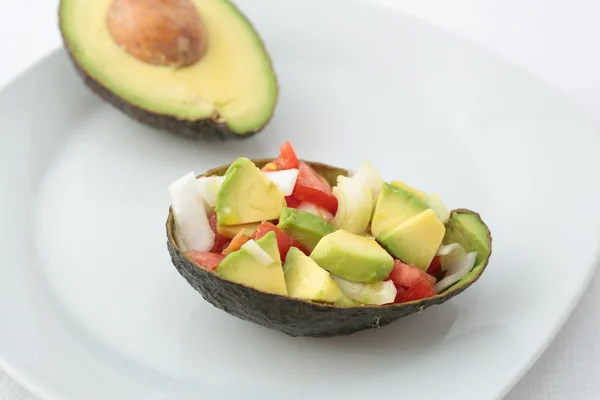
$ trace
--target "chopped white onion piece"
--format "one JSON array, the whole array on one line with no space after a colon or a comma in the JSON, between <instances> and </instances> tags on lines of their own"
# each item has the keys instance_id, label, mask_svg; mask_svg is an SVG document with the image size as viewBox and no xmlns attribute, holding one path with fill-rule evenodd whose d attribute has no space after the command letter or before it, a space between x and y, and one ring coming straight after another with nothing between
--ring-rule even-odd
<instances>
[{"instance_id":1,"label":"chopped white onion piece","mask_svg":"<svg viewBox=\"0 0 600 400\"><path fill-rule=\"evenodd\" d=\"M212 209L215 207L219 190L222 184L225 179L225 176L208 176L206 177L199 177L197 180L197 184L201 194L203 196L207 210L207 214L212 213Z\"/></svg>"},{"instance_id":2,"label":"chopped white onion piece","mask_svg":"<svg viewBox=\"0 0 600 400\"><path fill-rule=\"evenodd\" d=\"M464 249L460 243L454 243L447 245L442 245L438 250L436 255L440 256L440 260L442 268L442 270L452 273L458 268L459 268L466 253Z\"/></svg>"},{"instance_id":3,"label":"chopped white onion piece","mask_svg":"<svg viewBox=\"0 0 600 400\"><path fill-rule=\"evenodd\" d=\"M288 196L292 194L294 189L299 171L298 169L286 169L288 170L273 171L263 172L273 183L275 183L284 196Z\"/></svg>"},{"instance_id":4,"label":"chopped white onion piece","mask_svg":"<svg viewBox=\"0 0 600 400\"><path fill-rule=\"evenodd\" d=\"M264 250L253 240L250 240L240 247L243 248L254 258L262 265L267 266L274 262L273 258Z\"/></svg>"},{"instance_id":5,"label":"chopped white onion piece","mask_svg":"<svg viewBox=\"0 0 600 400\"><path fill-rule=\"evenodd\" d=\"M458 243L454 243L449 245L441 246L437 254L440 258L441 269L446 272L446 276L435 285L436 292L439 293L443 291L457 282L468 274L474 266L476 261L477 252L466 253L463 247Z\"/></svg>"},{"instance_id":6,"label":"chopped white onion piece","mask_svg":"<svg viewBox=\"0 0 600 400\"><path fill-rule=\"evenodd\" d=\"M176 223L174 227L173 235L176 242L179 247L183 252L187 251L187 248L183 239L183 238L180 233Z\"/></svg>"},{"instance_id":7,"label":"chopped white onion piece","mask_svg":"<svg viewBox=\"0 0 600 400\"><path fill-rule=\"evenodd\" d=\"M328 222L333 219L333 215L329 211L314 204L309 202L303 201L296 207L298 210L303 211L309 212L319 216Z\"/></svg>"},{"instance_id":8,"label":"chopped white onion piece","mask_svg":"<svg viewBox=\"0 0 600 400\"><path fill-rule=\"evenodd\" d=\"M209 251L213 247L215 235L210 226L209 221L204 206L204 200L199 191L194 172L189 172L175 181L169 186L169 190L175 222L182 242L187 250Z\"/></svg>"},{"instance_id":9,"label":"chopped white onion piece","mask_svg":"<svg viewBox=\"0 0 600 400\"><path fill-rule=\"evenodd\" d=\"M388 280L370 284L350 281L335 275L331 274L331 276L345 294L349 297L362 303L367 304L379 305L393 303L395 299L397 291L395 286L392 281Z\"/></svg>"},{"instance_id":10,"label":"chopped white onion piece","mask_svg":"<svg viewBox=\"0 0 600 400\"><path fill-rule=\"evenodd\" d=\"M338 201L338 208L335 216L331 221L332 226L357 234L365 233L371 218L373 200L370 187L360 179L350 178L340 175L337 179L337 185L331 190Z\"/></svg>"},{"instance_id":11,"label":"chopped white onion piece","mask_svg":"<svg viewBox=\"0 0 600 400\"><path fill-rule=\"evenodd\" d=\"M446 222L450 216L449 212L445 205L437 193L435 193L426 197L425 200L426 204L432 209L433 209L436 214L441 221L442 222Z\"/></svg>"},{"instance_id":12,"label":"chopped white onion piece","mask_svg":"<svg viewBox=\"0 0 600 400\"><path fill-rule=\"evenodd\" d=\"M372 197L375 198L380 194L384 181L382 177L372 165L369 161L365 161L352 175L352 177L362 181L368 185L371 189L372 193Z\"/></svg>"}]
</instances>

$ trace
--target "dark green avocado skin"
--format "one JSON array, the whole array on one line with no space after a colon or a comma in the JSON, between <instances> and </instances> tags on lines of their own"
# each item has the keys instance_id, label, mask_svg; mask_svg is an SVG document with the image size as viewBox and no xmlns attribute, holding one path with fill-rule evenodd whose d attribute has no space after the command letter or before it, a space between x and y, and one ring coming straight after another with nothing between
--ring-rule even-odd
<instances>
[{"instance_id":1,"label":"dark green avocado skin","mask_svg":"<svg viewBox=\"0 0 600 400\"><path fill-rule=\"evenodd\" d=\"M201 294L204 299L217 308L243 320L249 321L270 329L276 329L290 336L319 337L328 337L348 335L364 330L383 327L405 316L420 312L429 307L444 303L462 292L479 279L486 267L489 259L488 254L483 266L473 278L465 282L460 282L443 293L431 298L402 304L393 304L381 306L339 307L305 301L283 296L266 293L221 278L216 274L188 260L176 245L173 237L174 219L170 211L166 226L168 239L167 246L174 266L190 285ZM347 173L347 171L317 163L307 162L332 183L338 175ZM220 175L224 173L227 166L210 170L204 175ZM253 160L260 168L270 160ZM452 212L472 212L467 210L456 210Z\"/></svg>"}]
</instances>

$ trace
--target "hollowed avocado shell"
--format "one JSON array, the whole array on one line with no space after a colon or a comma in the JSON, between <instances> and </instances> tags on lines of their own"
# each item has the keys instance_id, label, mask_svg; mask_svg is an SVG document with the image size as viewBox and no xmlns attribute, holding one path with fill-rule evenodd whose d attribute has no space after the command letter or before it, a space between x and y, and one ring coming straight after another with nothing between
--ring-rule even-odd
<instances>
[{"instance_id":1,"label":"hollowed avocado shell","mask_svg":"<svg viewBox=\"0 0 600 400\"><path fill-rule=\"evenodd\" d=\"M481 261L479 256L476 268L462 280L445 291L431 298L400 304L393 304L378 306L341 307L325 304L321 304L262 292L249 287L226 280L185 257L174 239L173 233L174 223L173 215L170 209L166 225L168 240L168 248L173 264L190 285L200 293L204 299L216 307L243 320L250 321L265 327L278 330L290 336L327 337L347 335L367 329L383 327L405 316L422 311L431 306L441 304L464 291L478 279L486 268L491 252L491 238L489 230L482 221L488 237L489 251ZM333 185L338 175L347 175L346 170L325 165L320 163L308 162L315 170L321 174ZM229 166L223 166L208 171L204 176L224 174ZM459 209L451 213L470 213L477 216L480 220L479 215L469 210ZM254 160L257 166L261 167L271 160Z\"/></svg>"}]
</instances>

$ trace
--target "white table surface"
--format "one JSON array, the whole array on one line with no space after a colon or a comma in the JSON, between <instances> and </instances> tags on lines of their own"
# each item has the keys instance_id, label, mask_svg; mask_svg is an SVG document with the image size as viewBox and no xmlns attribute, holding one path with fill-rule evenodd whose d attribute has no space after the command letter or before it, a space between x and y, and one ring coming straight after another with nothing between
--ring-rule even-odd
<instances>
[{"instance_id":1,"label":"white table surface","mask_svg":"<svg viewBox=\"0 0 600 400\"><path fill-rule=\"evenodd\" d=\"M385 4L443 27L512 61L552 84L568 96L600 124L600 25L597 21L600 14L600 2L593 0L369 0ZM600 273L597 273L580 303L557 337L537 363L507 396L506 400L600 399L600 322ZM12 80L25 68L61 45L56 23L58 0L41 0L11 1L0 1L0 88ZM31 396L0 371L0 400L34 400Z\"/></svg>"}]
</instances>

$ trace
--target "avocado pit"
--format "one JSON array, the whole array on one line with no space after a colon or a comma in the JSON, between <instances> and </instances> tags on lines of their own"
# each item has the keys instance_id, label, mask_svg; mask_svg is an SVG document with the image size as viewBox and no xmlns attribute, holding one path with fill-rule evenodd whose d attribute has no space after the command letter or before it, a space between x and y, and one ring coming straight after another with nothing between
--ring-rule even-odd
<instances>
[{"instance_id":1,"label":"avocado pit","mask_svg":"<svg viewBox=\"0 0 600 400\"><path fill-rule=\"evenodd\" d=\"M203 57L207 49L206 29L198 12L191 0L113 0L108 12L107 19L108 29L114 41L128 53L140 61L151 65L183 67L193 65Z\"/></svg>"}]
</instances>

